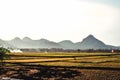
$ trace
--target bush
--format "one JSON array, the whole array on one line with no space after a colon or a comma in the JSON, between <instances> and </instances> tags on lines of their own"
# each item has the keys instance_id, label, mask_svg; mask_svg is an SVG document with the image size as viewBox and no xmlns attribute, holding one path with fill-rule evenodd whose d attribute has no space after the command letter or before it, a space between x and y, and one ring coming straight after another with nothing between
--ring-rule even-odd
<instances>
[{"instance_id":1,"label":"bush","mask_svg":"<svg viewBox=\"0 0 120 80\"><path fill-rule=\"evenodd\" d=\"M6 52L7 53L11 53L10 52L8 49L1 47L0 47L0 66L3 66L4 64L4 60L7 56Z\"/></svg>"}]
</instances>

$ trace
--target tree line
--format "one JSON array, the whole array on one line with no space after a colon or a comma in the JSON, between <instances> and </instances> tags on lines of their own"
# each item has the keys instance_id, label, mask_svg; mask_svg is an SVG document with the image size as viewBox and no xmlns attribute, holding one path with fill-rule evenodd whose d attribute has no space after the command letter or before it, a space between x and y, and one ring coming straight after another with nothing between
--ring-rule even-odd
<instances>
[{"instance_id":1,"label":"tree line","mask_svg":"<svg viewBox=\"0 0 120 80\"><path fill-rule=\"evenodd\" d=\"M91 52L95 52L93 53L98 52L120 52L120 50L118 49L84 49L86 50L78 49L69 49L55 48L50 48L52 49L44 48L41 49L41 48L36 49L32 48L33 49L26 48L24 49L20 49L21 51L26 52L79 52L77 53L84 52L89 52L87 53Z\"/></svg>"}]
</instances>

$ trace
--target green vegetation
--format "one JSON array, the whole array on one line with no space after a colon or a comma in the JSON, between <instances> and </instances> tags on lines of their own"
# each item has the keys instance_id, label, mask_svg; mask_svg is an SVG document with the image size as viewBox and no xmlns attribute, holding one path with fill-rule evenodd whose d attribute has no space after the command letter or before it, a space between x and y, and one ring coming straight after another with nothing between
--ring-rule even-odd
<instances>
[{"instance_id":1,"label":"green vegetation","mask_svg":"<svg viewBox=\"0 0 120 80\"><path fill-rule=\"evenodd\" d=\"M3 66L4 64L4 60L7 56L8 57L6 53L10 53L11 52L7 49L2 47L0 47L0 66Z\"/></svg>"},{"instance_id":2,"label":"green vegetation","mask_svg":"<svg viewBox=\"0 0 120 80\"><path fill-rule=\"evenodd\" d=\"M4 61L10 64L17 64L32 65L38 65L53 66L60 66L75 67L96 67L111 68L120 68L120 53L11 53L10 56L11 58L8 60L6 60Z\"/></svg>"}]
</instances>

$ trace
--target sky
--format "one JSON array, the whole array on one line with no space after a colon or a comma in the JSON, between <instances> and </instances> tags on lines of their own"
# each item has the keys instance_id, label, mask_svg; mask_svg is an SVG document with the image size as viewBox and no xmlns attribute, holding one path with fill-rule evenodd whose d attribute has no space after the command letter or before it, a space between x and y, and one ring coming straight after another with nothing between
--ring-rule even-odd
<instances>
[{"instance_id":1,"label":"sky","mask_svg":"<svg viewBox=\"0 0 120 80\"><path fill-rule=\"evenodd\" d=\"M7 40L13 39L14 37L18 37L22 38L27 36L33 39L39 39L44 38L53 41L58 42L64 40L70 40L74 42L78 42L83 40L82 39L86 37L90 34L94 35L94 36L102 41L107 44L118 46L120 46L120 37L119 33L120 27L120 0L0 0L0 39Z\"/></svg>"}]
</instances>

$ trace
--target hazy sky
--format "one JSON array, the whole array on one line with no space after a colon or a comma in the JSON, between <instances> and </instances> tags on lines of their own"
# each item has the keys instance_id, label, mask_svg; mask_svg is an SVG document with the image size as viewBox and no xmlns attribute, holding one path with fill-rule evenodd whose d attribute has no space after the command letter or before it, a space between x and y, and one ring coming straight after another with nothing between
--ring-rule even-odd
<instances>
[{"instance_id":1,"label":"hazy sky","mask_svg":"<svg viewBox=\"0 0 120 80\"><path fill-rule=\"evenodd\" d=\"M12 39L17 36L18 37L22 38L26 36L30 37L33 39L38 39L43 38L58 42L58 41L67 40L72 40L73 42L77 42L82 40L84 38L90 34L92 34L97 38L103 41L107 44L115 45L119 45L120 47L120 0L0 0L0 38L4 40L8 40Z\"/></svg>"}]
</instances>

